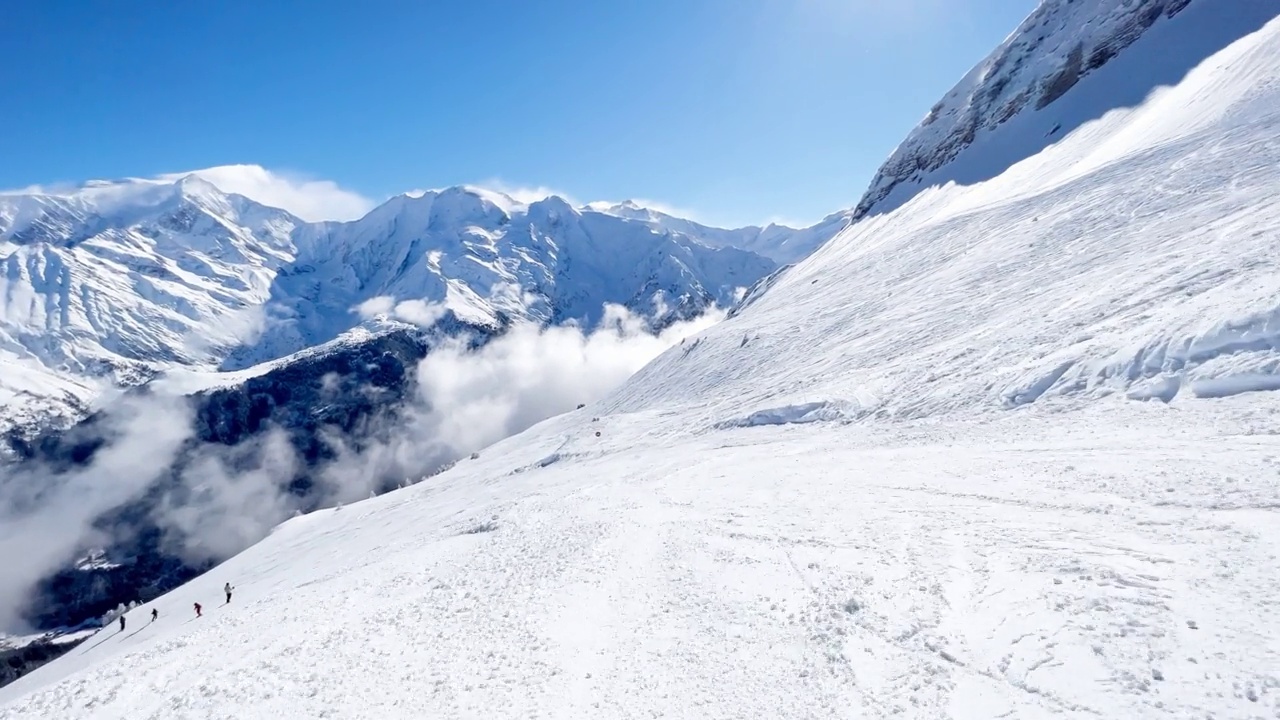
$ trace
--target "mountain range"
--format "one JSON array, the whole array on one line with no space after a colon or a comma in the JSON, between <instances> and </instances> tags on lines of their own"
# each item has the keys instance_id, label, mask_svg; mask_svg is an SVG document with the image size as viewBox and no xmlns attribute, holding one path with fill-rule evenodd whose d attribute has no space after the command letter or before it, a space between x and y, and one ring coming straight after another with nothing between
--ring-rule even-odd
<instances>
[{"instance_id":1,"label":"mountain range","mask_svg":"<svg viewBox=\"0 0 1280 720\"><path fill-rule=\"evenodd\" d=\"M93 182L55 194L37 192L0 194L0 359L6 368L0 386L5 410L0 422L23 424L80 419L105 386L135 386L169 367L239 370L329 341L366 321L388 316L427 326L445 315L488 327L511 321L596 326L607 303L626 307L657 328L731 303L748 287L783 263L802 257L824 239L824 233L777 227L720 230L629 205L575 208L555 196L526 205L498 192L468 186L394 197L357 221L310 223L242 196L224 193L194 173L176 179Z\"/></svg>"},{"instance_id":2,"label":"mountain range","mask_svg":"<svg viewBox=\"0 0 1280 720\"><path fill-rule=\"evenodd\" d=\"M353 223L307 223L192 179L93 184L58 200L22 195L0 212L11 257L4 346L36 380L56 379L71 426L14 439L17 462L75 480L84 467L110 478L128 412L87 406L99 377L133 388L122 402L167 419L163 388L181 377L194 432L96 522L98 547L79 547L35 584L24 618L45 630L87 624L133 594L169 619L235 581L236 603L204 618L109 634L0 690L0 717L286 713L395 716L670 715L850 717L1247 717L1276 708L1277 546L1276 291L1280 6L1269 0L1048 0L937 104L887 161L860 202L810 228L712 229L630 203L575 206L555 198L528 204L473 187L395 198ZM621 311L657 332L719 307L728 319L677 341L605 397L577 403L509 438L448 458L430 453L439 425L422 426L421 389L464 367L432 365L460 340L468 352L496 346L528 327L606 327ZM327 467L365 472L360 497L333 495ZM173 547L212 528L228 546ZM416 454L433 466L398 489ZM117 302L83 300L120 283L128 278ZM55 638L32 644L43 663ZM127 691L142 676L154 697Z\"/></svg>"}]
</instances>

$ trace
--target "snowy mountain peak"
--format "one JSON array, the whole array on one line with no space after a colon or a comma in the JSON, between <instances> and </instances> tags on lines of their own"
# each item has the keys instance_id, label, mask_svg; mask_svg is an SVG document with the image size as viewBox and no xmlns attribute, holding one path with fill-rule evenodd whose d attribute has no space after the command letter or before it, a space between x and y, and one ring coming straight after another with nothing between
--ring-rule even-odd
<instances>
[{"instance_id":1,"label":"snowy mountain peak","mask_svg":"<svg viewBox=\"0 0 1280 720\"><path fill-rule=\"evenodd\" d=\"M580 216L580 211L563 198L552 195L529 204L526 211L530 217L544 217L550 219L558 219L568 216Z\"/></svg>"},{"instance_id":2,"label":"snowy mountain peak","mask_svg":"<svg viewBox=\"0 0 1280 720\"><path fill-rule=\"evenodd\" d=\"M434 222L450 224L459 223L489 224L503 222L510 217L512 206L504 196L462 186L454 186L422 197L418 202L430 202L430 212Z\"/></svg>"}]
</instances>

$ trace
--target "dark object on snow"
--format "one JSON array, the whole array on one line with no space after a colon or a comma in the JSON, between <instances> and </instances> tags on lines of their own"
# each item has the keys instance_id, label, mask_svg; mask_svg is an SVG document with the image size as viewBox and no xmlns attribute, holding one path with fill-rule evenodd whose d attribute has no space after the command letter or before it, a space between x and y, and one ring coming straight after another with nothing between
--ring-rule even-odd
<instances>
[{"instance_id":1,"label":"dark object on snow","mask_svg":"<svg viewBox=\"0 0 1280 720\"><path fill-rule=\"evenodd\" d=\"M125 630L126 620L125 616L121 615L119 619L120 629L121 633Z\"/></svg>"},{"instance_id":2,"label":"dark object on snow","mask_svg":"<svg viewBox=\"0 0 1280 720\"><path fill-rule=\"evenodd\" d=\"M194 603L194 607L197 617L202 617L202 606L198 603Z\"/></svg>"},{"instance_id":3,"label":"dark object on snow","mask_svg":"<svg viewBox=\"0 0 1280 720\"><path fill-rule=\"evenodd\" d=\"M153 608L151 612L152 622L156 621L158 618L158 609Z\"/></svg>"},{"instance_id":4,"label":"dark object on snow","mask_svg":"<svg viewBox=\"0 0 1280 720\"><path fill-rule=\"evenodd\" d=\"M585 403L581 403L577 405L577 409L582 409L585 407Z\"/></svg>"},{"instance_id":5,"label":"dark object on snow","mask_svg":"<svg viewBox=\"0 0 1280 720\"><path fill-rule=\"evenodd\" d=\"M226 603L228 604L231 602L232 592L235 589L227 582L224 586L224 591L226 595Z\"/></svg>"},{"instance_id":6,"label":"dark object on snow","mask_svg":"<svg viewBox=\"0 0 1280 720\"><path fill-rule=\"evenodd\" d=\"M596 437L600 437L601 436L601 432L600 431L596 431L595 434Z\"/></svg>"}]
</instances>

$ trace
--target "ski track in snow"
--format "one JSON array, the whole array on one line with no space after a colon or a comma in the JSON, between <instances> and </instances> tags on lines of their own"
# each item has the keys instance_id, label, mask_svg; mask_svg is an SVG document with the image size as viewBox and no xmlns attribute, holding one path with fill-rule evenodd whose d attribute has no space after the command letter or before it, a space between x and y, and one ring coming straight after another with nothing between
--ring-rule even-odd
<instances>
[{"instance_id":1,"label":"ski track in snow","mask_svg":"<svg viewBox=\"0 0 1280 720\"><path fill-rule=\"evenodd\" d=\"M430 484L288 522L261 544L158 602L160 622L145 626L151 605L132 611L125 634L108 627L71 655L0 691L0 718L333 717L1189 717L1220 711L1226 718L1280 710L1280 621L1272 610L1280 589L1275 523L1280 501L1280 439L1205 432L1152 441L1148 428L1112 435L1008 422L973 431L974 444L942 443L926 426L895 444L881 433L832 428L758 428L676 437L650 431L659 419L640 415L583 423L561 418ZM512 475L558 446L574 458ZM227 580L238 586L231 606L223 606L219 588ZM206 617L194 621L191 603L202 601Z\"/></svg>"}]
</instances>

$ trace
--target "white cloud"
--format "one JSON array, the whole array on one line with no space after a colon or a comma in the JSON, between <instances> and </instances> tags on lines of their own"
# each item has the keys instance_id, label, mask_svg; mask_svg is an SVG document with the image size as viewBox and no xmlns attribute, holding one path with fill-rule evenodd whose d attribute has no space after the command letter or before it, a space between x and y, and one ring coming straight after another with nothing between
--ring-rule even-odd
<instances>
[{"instance_id":1,"label":"white cloud","mask_svg":"<svg viewBox=\"0 0 1280 720\"><path fill-rule=\"evenodd\" d=\"M194 434L193 409L186 400L158 390L150 395L120 397L104 408L106 416L99 429L108 441L86 466L64 470L38 464L0 472L0 594L0 629L14 629L32 586L89 546L111 544L93 524L103 513L138 497L182 455L180 472L153 509L151 518L165 534L166 550L195 561L225 557L257 541L306 502L281 487L304 463L278 428L232 448L216 443L187 444ZM347 437L334 430L324 437L334 458L309 469L319 482L313 500L323 505L360 499L403 479L417 478L547 418L604 397L661 352L724 317L719 310L652 335L644 319L619 306L606 306L603 321L590 333L573 325L547 328L523 323L476 349L467 337L437 344L416 369L418 394L402 408L387 407ZM390 315L409 322L432 324L444 310L440 304L378 296L357 308L364 316ZM339 392L344 378L334 374L321 380L326 394ZM229 324L228 331L253 330L253 317Z\"/></svg>"},{"instance_id":2,"label":"white cloud","mask_svg":"<svg viewBox=\"0 0 1280 720\"><path fill-rule=\"evenodd\" d=\"M661 201L642 198L638 198L630 200L635 204L673 217L700 222L698 215L695 211L688 209L671 205Z\"/></svg>"},{"instance_id":3,"label":"white cloud","mask_svg":"<svg viewBox=\"0 0 1280 720\"><path fill-rule=\"evenodd\" d=\"M194 175L212 184L224 192L242 195L262 204L283 209L306 221L341 220L353 220L363 216L376 205L374 201L359 194L342 188L332 181L310 179L291 173L268 170L260 166L243 164L213 167L185 173L173 173L160 176L161 180L173 181L188 175Z\"/></svg>"},{"instance_id":4,"label":"white cloud","mask_svg":"<svg viewBox=\"0 0 1280 720\"><path fill-rule=\"evenodd\" d=\"M462 339L434 349L418 366L418 379L421 405L425 410L413 425L421 433L410 439L415 448L433 448L440 460L452 460L526 429L545 418L572 410L579 404L599 400L667 348L721 320L725 313L715 310L699 318L673 325L657 336L648 332L644 319L619 306L607 306L600 326L589 334L572 325L545 327L522 323L478 349L470 350Z\"/></svg>"},{"instance_id":5,"label":"white cloud","mask_svg":"<svg viewBox=\"0 0 1280 720\"><path fill-rule=\"evenodd\" d=\"M378 296L369 299L356 306L353 310L364 320L372 320L382 316L390 315L393 311L395 306L395 299L390 296Z\"/></svg>"},{"instance_id":6,"label":"white cloud","mask_svg":"<svg viewBox=\"0 0 1280 720\"><path fill-rule=\"evenodd\" d=\"M297 501L280 487L281 479L293 477L299 461L284 431L274 427L262 436L231 448L212 443L202 445L181 472L179 485L166 491L154 515L166 532L167 550L194 562L224 559L260 540L295 509Z\"/></svg>"},{"instance_id":7,"label":"white cloud","mask_svg":"<svg viewBox=\"0 0 1280 720\"><path fill-rule=\"evenodd\" d=\"M30 590L46 574L72 559L74 553L101 533L92 525L100 514L117 507L142 493L174 460L185 441L191 436L191 409L183 399L158 395L124 398L107 409L103 424L109 432L107 441L88 465L59 473L39 464L18 466L0 475L0 558L0 629L11 629L19 625L19 612Z\"/></svg>"},{"instance_id":8,"label":"white cloud","mask_svg":"<svg viewBox=\"0 0 1280 720\"><path fill-rule=\"evenodd\" d=\"M425 328L432 326L446 314L447 308L444 303L435 303L420 299L413 299L397 302L392 296L377 296L363 302L352 309L364 320L371 320L388 317Z\"/></svg>"},{"instance_id":9,"label":"white cloud","mask_svg":"<svg viewBox=\"0 0 1280 720\"><path fill-rule=\"evenodd\" d=\"M242 164L219 166L193 171L163 174L153 178L131 178L103 183L54 183L0 191L0 195L29 194L64 195L80 192L92 186L100 196L139 184L171 183L191 174L213 185L225 193L238 194L265 205L286 210L305 221L352 220L362 217L377 204L374 200L340 187L333 181L312 179L293 173L269 170L257 165Z\"/></svg>"},{"instance_id":10,"label":"white cloud","mask_svg":"<svg viewBox=\"0 0 1280 720\"><path fill-rule=\"evenodd\" d=\"M431 303L419 299L403 301L397 304L394 309L394 314L397 319L422 327L431 327L445 315L447 308L443 303Z\"/></svg>"},{"instance_id":11,"label":"white cloud","mask_svg":"<svg viewBox=\"0 0 1280 720\"><path fill-rule=\"evenodd\" d=\"M545 186L529 186L509 183L500 179L494 178L475 184L479 187L502 193L523 204L529 204L554 196L563 199L571 205L577 206L581 205L568 193Z\"/></svg>"}]
</instances>

